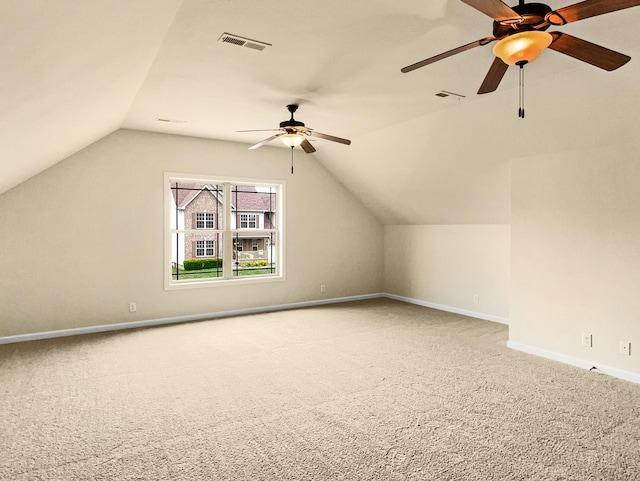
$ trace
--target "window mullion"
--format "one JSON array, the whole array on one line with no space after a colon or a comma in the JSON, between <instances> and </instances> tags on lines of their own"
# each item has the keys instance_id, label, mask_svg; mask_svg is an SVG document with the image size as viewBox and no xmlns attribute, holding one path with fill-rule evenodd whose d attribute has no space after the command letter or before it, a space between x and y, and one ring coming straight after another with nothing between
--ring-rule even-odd
<instances>
[{"instance_id":1,"label":"window mullion","mask_svg":"<svg viewBox=\"0 0 640 481\"><path fill-rule=\"evenodd\" d=\"M230 280L233 276L233 240L231 230L231 219L232 213L231 198L231 184L225 182L223 185L223 262L223 277Z\"/></svg>"}]
</instances>

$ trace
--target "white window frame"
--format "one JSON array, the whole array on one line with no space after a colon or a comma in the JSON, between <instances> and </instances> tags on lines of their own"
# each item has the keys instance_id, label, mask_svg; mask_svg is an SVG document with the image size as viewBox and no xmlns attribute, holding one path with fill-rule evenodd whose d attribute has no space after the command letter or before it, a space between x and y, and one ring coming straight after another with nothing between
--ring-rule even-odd
<instances>
[{"instance_id":1,"label":"white window frame","mask_svg":"<svg viewBox=\"0 0 640 481\"><path fill-rule=\"evenodd\" d=\"M281 281L285 280L285 214L284 210L286 181L279 180L236 178L165 172L164 177L164 223L165 227L164 254L164 284L165 290L172 290L213 287L223 285L248 284L255 283ZM183 280L172 280L172 238L176 233L201 232L201 229L180 229L172 225L172 217L175 213L176 206L171 191L171 182L188 183L213 184L223 185L224 199L222 229L207 229L212 234L223 233L223 277ZM276 241L276 274L242 276L233 276L233 237L238 231L243 230L232 221L235 211L227 200L232 200L231 185L243 185L261 187L276 187L276 200L275 229L260 229L274 234ZM256 224L258 219L256 214Z\"/></svg>"}]
</instances>

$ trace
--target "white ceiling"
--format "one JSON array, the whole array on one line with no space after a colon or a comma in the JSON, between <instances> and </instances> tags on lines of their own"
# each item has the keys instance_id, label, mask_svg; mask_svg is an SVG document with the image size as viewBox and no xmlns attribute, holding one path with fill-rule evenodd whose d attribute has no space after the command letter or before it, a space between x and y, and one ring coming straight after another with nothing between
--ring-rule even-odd
<instances>
[{"instance_id":1,"label":"white ceiling","mask_svg":"<svg viewBox=\"0 0 640 481\"><path fill-rule=\"evenodd\" d=\"M517 69L510 69L497 92L481 96L475 94L494 57L490 46L480 47L407 74L400 73L401 67L491 34L492 20L458 0L353 1L201 0L4 0L0 12L0 56L2 60L0 130L1 153L0 194L120 127L252 143L271 135L267 132L240 133L236 130L273 128L289 117L284 105L300 103L296 119L321 132L352 139L351 147L323 141L314 142L318 153L304 157L322 163L385 223L509 223L509 159L552 150L576 149L605 135L615 137L622 126L635 134L640 104L635 87L640 56L611 74L549 50L527 68L527 119L517 120ZM640 54L639 7L560 27L566 32L632 56ZM263 52L217 42L223 31L272 44ZM462 94L465 99L435 97L441 89ZM572 2L548 1L553 9ZM156 118L175 119L185 123L161 123Z\"/></svg>"}]
</instances>

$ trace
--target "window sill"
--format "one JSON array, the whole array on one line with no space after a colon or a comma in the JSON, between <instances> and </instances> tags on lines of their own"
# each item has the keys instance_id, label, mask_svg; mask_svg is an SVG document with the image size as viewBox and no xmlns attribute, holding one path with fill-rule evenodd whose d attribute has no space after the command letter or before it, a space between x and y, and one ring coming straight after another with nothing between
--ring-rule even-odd
<instances>
[{"instance_id":1,"label":"window sill","mask_svg":"<svg viewBox=\"0 0 640 481\"><path fill-rule=\"evenodd\" d=\"M220 279L212 280L206 279L183 281L178 282L172 281L165 283L165 291L178 290L197 288L209 288L221 286L243 285L248 284L265 283L280 282L285 280L285 275L275 276L261 276L257 275L249 277L250 276L237 277L230 279Z\"/></svg>"}]
</instances>

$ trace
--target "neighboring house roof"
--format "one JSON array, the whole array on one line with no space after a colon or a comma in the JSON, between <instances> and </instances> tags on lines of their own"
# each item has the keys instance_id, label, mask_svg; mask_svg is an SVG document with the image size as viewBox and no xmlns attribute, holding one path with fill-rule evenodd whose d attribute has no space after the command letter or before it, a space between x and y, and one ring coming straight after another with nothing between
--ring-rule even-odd
<instances>
[{"instance_id":1,"label":"neighboring house roof","mask_svg":"<svg viewBox=\"0 0 640 481\"><path fill-rule=\"evenodd\" d=\"M259 192L252 186L241 186L238 190L232 192L232 209L237 211L258 212L274 212L276 209L276 194ZM195 184L179 183L177 190L175 183L171 183L171 191L178 209L183 209L199 195L206 190L215 195L215 186L208 184Z\"/></svg>"},{"instance_id":2,"label":"neighboring house roof","mask_svg":"<svg viewBox=\"0 0 640 481\"><path fill-rule=\"evenodd\" d=\"M265 192L258 192L253 186L241 186L237 191L232 191L232 199L234 206L237 211L249 211L272 212L276 211L276 196L274 193L270 194Z\"/></svg>"},{"instance_id":3,"label":"neighboring house roof","mask_svg":"<svg viewBox=\"0 0 640 481\"><path fill-rule=\"evenodd\" d=\"M189 203L193 201L199 195L204 191L208 191L215 196L215 186L208 184L197 184L193 183L189 184L185 183L178 183L178 187L176 190L176 183L172 181L171 187L171 191L174 198L179 209L185 209Z\"/></svg>"}]
</instances>

